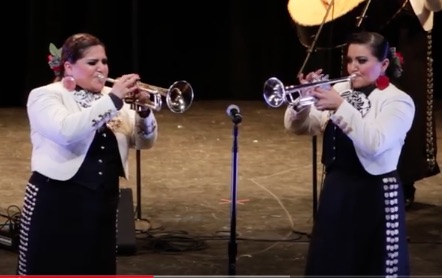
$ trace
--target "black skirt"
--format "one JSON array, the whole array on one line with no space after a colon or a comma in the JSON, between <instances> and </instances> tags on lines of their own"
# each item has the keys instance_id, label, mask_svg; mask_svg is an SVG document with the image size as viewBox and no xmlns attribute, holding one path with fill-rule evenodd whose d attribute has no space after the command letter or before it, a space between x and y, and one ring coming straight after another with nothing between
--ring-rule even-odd
<instances>
[{"instance_id":1,"label":"black skirt","mask_svg":"<svg viewBox=\"0 0 442 278\"><path fill-rule=\"evenodd\" d=\"M344 171L332 170L326 176L313 229L305 272L307 276L363 276L367 275L371 276L394 277L394 275L405 276L409 275L409 264L406 234L404 206L400 181L396 172L379 176L352 174Z\"/></svg>"},{"instance_id":2,"label":"black skirt","mask_svg":"<svg viewBox=\"0 0 442 278\"><path fill-rule=\"evenodd\" d=\"M24 205L22 213L20 237L18 267L17 274L22 275L111 275L116 274L116 229L117 209L119 196L118 191L93 190L87 187L71 182L55 181L37 173L33 173L26 188Z\"/></svg>"}]
</instances>

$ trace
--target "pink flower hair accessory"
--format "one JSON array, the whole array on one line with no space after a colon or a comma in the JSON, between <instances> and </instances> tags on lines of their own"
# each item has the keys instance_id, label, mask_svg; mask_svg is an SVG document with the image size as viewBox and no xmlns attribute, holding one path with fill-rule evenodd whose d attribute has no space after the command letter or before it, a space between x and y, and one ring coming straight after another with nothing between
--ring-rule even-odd
<instances>
[{"instance_id":1,"label":"pink flower hair accessory","mask_svg":"<svg viewBox=\"0 0 442 278\"><path fill-rule=\"evenodd\" d=\"M60 76L61 72L61 66L62 68L61 61L61 48L57 48L53 43L50 43L49 46L49 51L50 53L47 58L49 67L52 69L55 75L56 76Z\"/></svg>"}]
</instances>

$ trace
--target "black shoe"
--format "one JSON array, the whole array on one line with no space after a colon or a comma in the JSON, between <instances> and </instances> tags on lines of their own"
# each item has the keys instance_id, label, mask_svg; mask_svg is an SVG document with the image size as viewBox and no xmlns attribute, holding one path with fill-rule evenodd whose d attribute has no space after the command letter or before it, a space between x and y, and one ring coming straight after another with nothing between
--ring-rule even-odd
<instances>
[{"instance_id":1,"label":"black shoe","mask_svg":"<svg viewBox=\"0 0 442 278\"><path fill-rule=\"evenodd\" d=\"M416 189L413 182L408 184L403 184L405 207L406 210L409 210L412 206L414 202Z\"/></svg>"},{"instance_id":2,"label":"black shoe","mask_svg":"<svg viewBox=\"0 0 442 278\"><path fill-rule=\"evenodd\" d=\"M414 202L414 195L413 197L405 198L405 210L407 210L411 209L412 206Z\"/></svg>"}]
</instances>

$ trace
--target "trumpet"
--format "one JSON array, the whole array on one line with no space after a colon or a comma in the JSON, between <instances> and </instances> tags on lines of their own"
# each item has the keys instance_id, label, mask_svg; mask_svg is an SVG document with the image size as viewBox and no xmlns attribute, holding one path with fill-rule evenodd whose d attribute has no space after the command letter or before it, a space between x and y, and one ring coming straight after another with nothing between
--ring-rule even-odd
<instances>
[{"instance_id":1,"label":"trumpet","mask_svg":"<svg viewBox=\"0 0 442 278\"><path fill-rule=\"evenodd\" d=\"M139 89L143 91L148 93L150 97L146 102L141 102L133 96L129 96L124 99L125 103L133 104L136 106L146 107L152 109L156 111L160 111L162 107L163 102L161 97L165 97L167 106L172 112L177 113L182 113L186 111L191 105L193 101L194 95L192 87L187 81L182 80L178 81L175 81L168 89L148 84L147 83L137 82ZM99 75L98 78L105 82L114 83L117 81L111 78L106 77L103 75Z\"/></svg>"},{"instance_id":2,"label":"trumpet","mask_svg":"<svg viewBox=\"0 0 442 278\"><path fill-rule=\"evenodd\" d=\"M299 85L295 85L285 86L278 78L274 77L268 79L264 84L263 96L267 104L272 107L279 107L285 103L289 105L295 105L300 108L314 104L316 102L316 98L310 95L304 96L301 95L302 90L307 90L312 89L315 87L320 87L329 86L333 84L344 82L349 82L357 75L353 74L352 75L345 77L328 80L321 80Z\"/></svg>"}]
</instances>

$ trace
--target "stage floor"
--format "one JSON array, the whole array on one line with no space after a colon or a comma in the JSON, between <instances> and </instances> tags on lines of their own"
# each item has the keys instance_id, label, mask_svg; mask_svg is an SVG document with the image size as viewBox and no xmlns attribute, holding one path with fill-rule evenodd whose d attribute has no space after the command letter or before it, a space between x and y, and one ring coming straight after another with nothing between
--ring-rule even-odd
<instances>
[{"instance_id":1,"label":"stage floor","mask_svg":"<svg viewBox=\"0 0 442 278\"><path fill-rule=\"evenodd\" d=\"M230 102L215 101L210 102L195 102L185 114L174 114L166 108L156 114L159 125L159 135L157 143L153 149L141 152L141 218L147 219L150 227L146 233L139 233L137 254L118 258L119 274L189 275L228 275L228 246L231 220L230 203L232 163L233 126L225 111ZM268 108L264 102L244 102L234 102L241 108L244 119L239 128L238 177L237 183L238 201L237 208L238 258L234 269L237 275L303 275L308 238L312 222L312 137L289 134L284 131L282 123L284 108ZM417 183L416 205L406 214L410 239L411 265L413 275L440 275L442 271L442 174ZM25 109L4 109L0 110L0 148L1 162L0 207L4 213L7 207L12 205L21 206L25 185L30 173L30 152L29 131ZM0 249L0 274L15 274L16 253ZM130 181L122 181L122 186L134 189L134 201L136 201L136 151L131 151ZM319 191L322 173L320 162L321 138L318 137L317 147L318 169L317 174ZM442 134L442 115L438 115L438 133ZM442 146L440 135L437 143ZM438 161L442 163L440 151Z\"/></svg>"}]
</instances>

